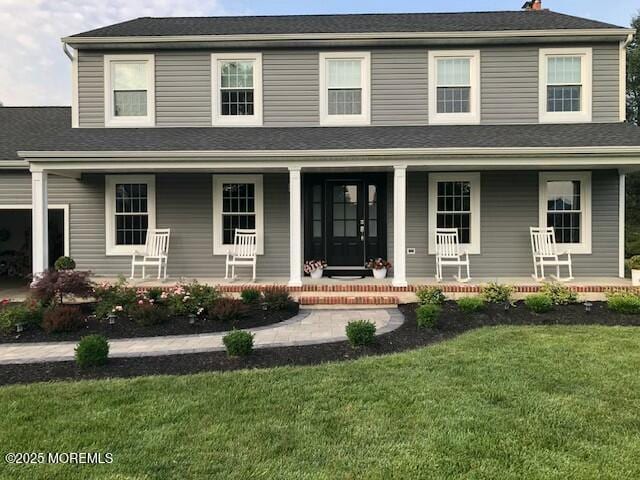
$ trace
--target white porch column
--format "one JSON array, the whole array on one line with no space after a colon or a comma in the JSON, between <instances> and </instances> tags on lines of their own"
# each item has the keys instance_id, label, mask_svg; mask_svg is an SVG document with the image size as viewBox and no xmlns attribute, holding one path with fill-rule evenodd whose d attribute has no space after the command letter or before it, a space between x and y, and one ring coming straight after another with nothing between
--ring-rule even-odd
<instances>
[{"instance_id":1,"label":"white porch column","mask_svg":"<svg viewBox=\"0 0 640 480\"><path fill-rule=\"evenodd\" d=\"M48 175L45 170L44 172L31 172L32 182L32 273L35 275L42 273L48 268L48 196L47 192L48 184Z\"/></svg>"},{"instance_id":2,"label":"white porch column","mask_svg":"<svg viewBox=\"0 0 640 480\"><path fill-rule=\"evenodd\" d=\"M625 173L619 172L619 220L618 218L619 225L619 277L624 279L625 273L625 232L626 188L626 177Z\"/></svg>"},{"instance_id":3,"label":"white porch column","mask_svg":"<svg viewBox=\"0 0 640 480\"><path fill-rule=\"evenodd\" d=\"M394 239L394 250L393 275L392 285L399 287L407 286L406 275L406 241L405 237L406 229L406 166L400 165L394 166L394 182L393 209L394 215L393 219Z\"/></svg>"},{"instance_id":4,"label":"white porch column","mask_svg":"<svg viewBox=\"0 0 640 480\"><path fill-rule=\"evenodd\" d=\"M298 287L302 285L302 239L301 235L302 225L301 190L301 167L289 167L289 185L290 203L289 207L290 225L290 276L288 285L292 287Z\"/></svg>"}]
</instances>

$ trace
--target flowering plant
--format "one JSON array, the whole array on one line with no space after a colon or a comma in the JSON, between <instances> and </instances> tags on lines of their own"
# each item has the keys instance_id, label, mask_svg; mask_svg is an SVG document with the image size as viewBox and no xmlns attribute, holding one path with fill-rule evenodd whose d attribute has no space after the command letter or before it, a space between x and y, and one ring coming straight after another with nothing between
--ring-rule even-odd
<instances>
[{"instance_id":1,"label":"flowering plant","mask_svg":"<svg viewBox=\"0 0 640 480\"><path fill-rule=\"evenodd\" d=\"M323 269L327 267L327 264L325 260L314 260L316 259L312 260L305 261L303 269L306 274L309 274L319 269Z\"/></svg>"},{"instance_id":2,"label":"flowering plant","mask_svg":"<svg viewBox=\"0 0 640 480\"><path fill-rule=\"evenodd\" d=\"M371 259L365 264L365 268L371 269L373 270L390 269L392 266L392 264L386 260L381 258L376 258L378 259Z\"/></svg>"}]
</instances>

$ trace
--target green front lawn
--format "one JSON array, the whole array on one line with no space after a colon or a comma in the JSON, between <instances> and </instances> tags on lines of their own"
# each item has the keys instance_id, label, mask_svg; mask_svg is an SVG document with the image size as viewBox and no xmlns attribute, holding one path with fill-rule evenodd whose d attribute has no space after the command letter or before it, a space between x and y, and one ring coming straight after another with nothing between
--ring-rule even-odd
<instances>
[{"instance_id":1,"label":"green front lawn","mask_svg":"<svg viewBox=\"0 0 640 480\"><path fill-rule=\"evenodd\" d=\"M9 466L0 459L0 478L94 479L209 478L234 479L318 479L517 478L600 479L640 478L640 329L616 327L500 327L477 330L442 344L412 352L323 366L170 377L0 387L0 448L3 457L7 451L54 452L85 451L114 453L113 465L73 466Z\"/></svg>"}]
</instances>

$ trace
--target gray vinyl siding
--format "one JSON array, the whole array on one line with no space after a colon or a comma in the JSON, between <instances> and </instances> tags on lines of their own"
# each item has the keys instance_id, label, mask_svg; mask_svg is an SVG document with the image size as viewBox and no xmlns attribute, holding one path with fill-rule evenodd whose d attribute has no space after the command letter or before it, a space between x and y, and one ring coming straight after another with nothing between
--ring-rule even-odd
<instances>
[{"instance_id":1,"label":"gray vinyl siding","mask_svg":"<svg viewBox=\"0 0 640 480\"><path fill-rule=\"evenodd\" d=\"M538 171L510 172L481 172L481 254L470 256L472 277L494 278L499 277L520 277L532 275L532 265L528 227L538 225ZM616 171L596 171L592 179L592 255L573 255L574 276L618 276L618 175ZM407 275L409 279L432 277L435 271L435 257L428 254L428 174L423 172L412 172L407 178L407 248L416 248L416 255L407 256ZM450 279L454 270L445 271L445 275Z\"/></svg>"},{"instance_id":2,"label":"gray vinyl siding","mask_svg":"<svg viewBox=\"0 0 640 480\"><path fill-rule=\"evenodd\" d=\"M160 127L211 126L211 53L202 51L173 51L169 52L159 52L155 54L156 125Z\"/></svg>"},{"instance_id":3,"label":"gray vinyl siding","mask_svg":"<svg viewBox=\"0 0 640 480\"><path fill-rule=\"evenodd\" d=\"M78 89L79 123L80 127L104 127L104 55L100 52L78 50Z\"/></svg>"},{"instance_id":4,"label":"gray vinyl siding","mask_svg":"<svg viewBox=\"0 0 640 480\"><path fill-rule=\"evenodd\" d=\"M371 56L371 123L375 125L426 125L428 121L428 82L427 78L428 58L427 49L385 49L383 50L373 50Z\"/></svg>"},{"instance_id":5,"label":"gray vinyl siding","mask_svg":"<svg viewBox=\"0 0 640 480\"><path fill-rule=\"evenodd\" d=\"M592 52L593 77L592 94L593 101L592 106L592 120L595 122L615 122L619 121L620 100L619 93L619 66L620 62L619 45L615 43L611 44L603 44L594 46Z\"/></svg>"},{"instance_id":6,"label":"gray vinyl siding","mask_svg":"<svg viewBox=\"0 0 640 480\"><path fill-rule=\"evenodd\" d=\"M263 53L263 125L268 126L317 126L319 122L319 56L317 51L268 51Z\"/></svg>"},{"instance_id":7,"label":"gray vinyl siding","mask_svg":"<svg viewBox=\"0 0 640 480\"><path fill-rule=\"evenodd\" d=\"M539 58L538 49L524 46L513 46L501 47L499 46L481 49L481 122L489 124L516 123L538 123L538 64Z\"/></svg>"}]
</instances>

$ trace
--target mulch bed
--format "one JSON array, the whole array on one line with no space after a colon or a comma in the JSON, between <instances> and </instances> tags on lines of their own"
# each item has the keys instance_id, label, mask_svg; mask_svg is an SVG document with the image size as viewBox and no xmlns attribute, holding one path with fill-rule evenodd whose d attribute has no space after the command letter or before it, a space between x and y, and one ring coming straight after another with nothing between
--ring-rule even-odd
<instances>
[{"instance_id":1,"label":"mulch bed","mask_svg":"<svg viewBox=\"0 0 640 480\"><path fill-rule=\"evenodd\" d=\"M99 334L111 339L194 334L222 332L234 329L245 329L271 325L288 319L296 315L299 310L299 305L292 301L285 310L263 310L259 304L249 308L247 315L233 323L210 320L199 321L194 325L190 325L187 317L172 318L162 324L149 326L141 326L130 320L118 320L115 325L110 325L104 320L100 321L93 317L88 317L84 328L77 331L69 332L47 333L40 329L32 329L19 334L5 335L0 334L0 343L24 343L70 341L78 341L84 336L92 334ZM93 307L88 304L82 307L86 314L92 313Z\"/></svg>"},{"instance_id":2,"label":"mulch bed","mask_svg":"<svg viewBox=\"0 0 640 480\"><path fill-rule=\"evenodd\" d=\"M213 371L227 371L240 369L295 365L312 365L332 361L343 361L365 356L393 353L422 347L454 337L460 333L484 326L506 325L617 325L640 326L640 316L621 315L608 310L605 303L594 302L591 313L586 314L582 304L556 307L551 312L543 314L532 313L520 302L506 312L502 305L489 305L485 312L470 314L461 313L454 302L446 302L436 328L418 328L415 319L416 304L401 305L400 309L405 317L405 322L398 329L377 337L375 345L354 350L347 342L293 347L282 347L256 350L247 358L229 358L225 352L217 352L156 357L112 358L106 366L88 370L81 370L72 362L56 362L40 364L12 365L0 365L0 384L30 383L53 380L73 380L167 374L174 375Z\"/></svg>"}]
</instances>

